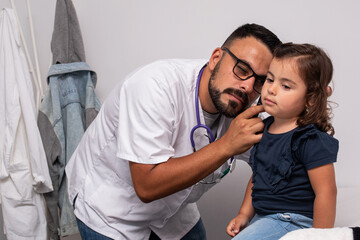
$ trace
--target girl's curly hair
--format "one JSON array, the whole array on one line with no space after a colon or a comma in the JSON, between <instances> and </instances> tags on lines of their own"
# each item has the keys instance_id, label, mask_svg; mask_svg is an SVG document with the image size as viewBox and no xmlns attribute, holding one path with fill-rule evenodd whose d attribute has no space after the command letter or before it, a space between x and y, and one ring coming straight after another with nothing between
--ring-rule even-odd
<instances>
[{"instance_id":1,"label":"girl's curly hair","mask_svg":"<svg viewBox=\"0 0 360 240\"><path fill-rule=\"evenodd\" d=\"M306 107L297 120L297 124L300 126L311 124L316 124L321 131L328 132L331 136L335 133L334 128L331 123L332 109L328 101L328 98L331 94L331 89L329 85L332 79L333 71L333 66L331 60L325 52L319 47L309 44L303 44L285 43L276 48L274 54L274 58L279 59L295 58L300 77L304 80L307 87L306 98Z\"/></svg>"}]
</instances>

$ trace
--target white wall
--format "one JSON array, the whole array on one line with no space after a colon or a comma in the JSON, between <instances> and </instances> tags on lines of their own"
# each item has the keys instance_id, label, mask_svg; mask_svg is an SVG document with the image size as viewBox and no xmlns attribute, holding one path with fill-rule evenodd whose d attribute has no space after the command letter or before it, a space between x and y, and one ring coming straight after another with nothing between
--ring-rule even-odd
<instances>
[{"instance_id":1,"label":"white wall","mask_svg":"<svg viewBox=\"0 0 360 240\"><path fill-rule=\"evenodd\" d=\"M359 77L360 55L360 2L356 0L345 0L341 1L331 0L304 0L300 1L276 0L272 1L262 0L247 1L231 0L177 0L172 1L164 0L141 1L137 0L73 0L81 26L88 63L98 74L97 93L101 100L105 99L110 90L128 73L139 66L161 58L209 58L213 49L219 46L232 31L243 23L252 22L264 25L277 34L282 41L305 42L316 44L324 48L332 58L335 70L334 74L335 90L331 100L339 104L334 110L335 137L340 140L340 150L336 167L337 183L340 188L360 187L360 163L356 149L360 132L357 122L360 81ZM226 239L225 228L228 222L236 213L241 203L243 191L250 174L249 168L244 164L238 164L237 170L203 197L199 203L209 240L216 239ZM31 0L42 79L45 88L45 80L50 61L50 43L54 18L55 0ZM17 5L20 17L25 33L29 36L25 0L14 0ZM338 226L345 226L355 222L346 222L346 218L341 211L338 215L342 222L337 221ZM351 205L343 209L354 216L360 216L360 208L354 212ZM10 6L9 1L0 0L0 8ZM352 192L353 196L360 196L359 192ZM28 43L30 47L30 37Z\"/></svg>"}]
</instances>

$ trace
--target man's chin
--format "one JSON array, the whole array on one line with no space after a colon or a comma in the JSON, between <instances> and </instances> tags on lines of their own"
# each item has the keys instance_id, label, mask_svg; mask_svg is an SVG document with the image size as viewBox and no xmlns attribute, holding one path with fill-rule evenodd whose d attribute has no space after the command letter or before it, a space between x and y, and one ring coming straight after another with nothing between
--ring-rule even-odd
<instances>
[{"instance_id":1,"label":"man's chin","mask_svg":"<svg viewBox=\"0 0 360 240\"><path fill-rule=\"evenodd\" d=\"M224 115L231 118L234 118L247 109L249 106L244 107L242 103L240 105L238 102L230 101L225 114Z\"/></svg>"},{"instance_id":2,"label":"man's chin","mask_svg":"<svg viewBox=\"0 0 360 240\"><path fill-rule=\"evenodd\" d=\"M222 115L223 115L229 118L234 118L240 114L243 110L238 111L234 110L227 110L223 112L222 111Z\"/></svg>"}]
</instances>

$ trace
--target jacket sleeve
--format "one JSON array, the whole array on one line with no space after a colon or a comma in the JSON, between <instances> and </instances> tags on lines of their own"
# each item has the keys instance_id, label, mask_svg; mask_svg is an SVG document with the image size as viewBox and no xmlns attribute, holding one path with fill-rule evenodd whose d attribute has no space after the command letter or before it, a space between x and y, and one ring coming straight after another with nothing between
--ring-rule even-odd
<instances>
[{"instance_id":1,"label":"jacket sleeve","mask_svg":"<svg viewBox=\"0 0 360 240\"><path fill-rule=\"evenodd\" d=\"M59 200L59 189L60 185L59 180L59 160L61 153L61 146L59 141L49 120L45 114L40 111L38 117L38 125L44 148L46 157L48 164L51 180L53 185L54 191L43 194L46 202L48 217L48 226L50 234L51 239L58 239L59 216L58 212Z\"/></svg>"}]
</instances>

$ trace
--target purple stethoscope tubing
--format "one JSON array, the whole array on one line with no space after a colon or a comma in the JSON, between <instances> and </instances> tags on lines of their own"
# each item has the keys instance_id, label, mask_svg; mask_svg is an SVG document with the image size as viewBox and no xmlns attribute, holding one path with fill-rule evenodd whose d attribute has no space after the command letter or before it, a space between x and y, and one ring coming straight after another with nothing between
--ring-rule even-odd
<instances>
[{"instance_id":1,"label":"purple stethoscope tubing","mask_svg":"<svg viewBox=\"0 0 360 240\"><path fill-rule=\"evenodd\" d=\"M196 151L195 146L194 138L193 137L195 130L197 130L199 128L205 128L211 137L209 139L211 144L215 139L214 140L214 136L210 128L207 126L203 124L202 125L200 119L199 100L199 86L201 77L206 65L200 70L200 72L197 79L196 86L195 95L195 99L196 113L197 123L192 129L190 133L190 139L193 150Z\"/></svg>"},{"instance_id":2,"label":"purple stethoscope tubing","mask_svg":"<svg viewBox=\"0 0 360 240\"><path fill-rule=\"evenodd\" d=\"M196 113L197 123L192 129L190 133L190 139L192 147L194 152L196 151L195 146L195 144L193 136L195 131L199 128L205 128L210 136L209 138L210 142L211 143L215 141L214 136L211 130L207 125L203 124L202 125L200 119L199 100L199 86L201 77L206 65L200 70L196 84L195 97L195 101ZM231 157L230 162L230 164L232 164L234 157Z\"/></svg>"}]
</instances>

